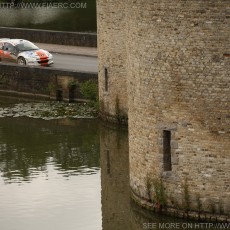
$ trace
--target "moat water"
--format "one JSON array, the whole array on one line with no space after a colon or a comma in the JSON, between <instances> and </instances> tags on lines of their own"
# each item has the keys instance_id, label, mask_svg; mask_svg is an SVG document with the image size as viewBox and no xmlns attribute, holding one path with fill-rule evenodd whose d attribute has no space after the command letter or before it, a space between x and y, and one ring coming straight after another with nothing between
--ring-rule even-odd
<instances>
[{"instance_id":1,"label":"moat water","mask_svg":"<svg viewBox=\"0 0 230 230\"><path fill-rule=\"evenodd\" d=\"M177 229L193 229L186 227L187 221L154 214L142 209L133 203L130 197L129 185L128 142L127 130L104 124L95 119L59 119L47 120L25 117L6 117L0 117L0 229L5 230L107 230L131 230L154 229L176 229L171 224L177 224ZM0 99L0 112L20 102L4 99Z\"/></svg>"}]
</instances>

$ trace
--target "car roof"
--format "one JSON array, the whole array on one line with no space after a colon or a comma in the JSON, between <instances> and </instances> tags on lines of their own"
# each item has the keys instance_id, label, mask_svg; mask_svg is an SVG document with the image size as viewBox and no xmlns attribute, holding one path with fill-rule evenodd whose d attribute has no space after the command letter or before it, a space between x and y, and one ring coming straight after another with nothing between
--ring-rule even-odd
<instances>
[{"instance_id":1,"label":"car roof","mask_svg":"<svg viewBox=\"0 0 230 230\"><path fill-rule=\"evenodd\" d=\"M10 40L9 38L1 38L0 41L0 43Z\"/></svg>"},{"instance_id":2,"label":"car roof","mask_svg":"<svg viewBox=\"0 0 230 230\"><path fill-rule=\"evenodd\" d=\"M1 40L0 38L0 43L5 42L7 42L13 45L13 46L17 46L16 45L21 43L22 41L26 41L28 40L20 39L14 39L6 38L2 38Z\"/></svg>"}]
</instances>

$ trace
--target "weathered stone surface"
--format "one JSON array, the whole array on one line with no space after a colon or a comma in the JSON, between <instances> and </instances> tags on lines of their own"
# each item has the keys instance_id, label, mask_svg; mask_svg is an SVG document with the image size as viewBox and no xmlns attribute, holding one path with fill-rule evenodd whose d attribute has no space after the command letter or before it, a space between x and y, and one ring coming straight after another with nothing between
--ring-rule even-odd
<instances>
[{"instance_id":1,"label":"weathered stone surface","mask_svg":"<svg viewBox=\"0 0 230 230\"><path fill-rule=\"evenodd\" d=\"M212 0L208 1L194 0L183 1L153 0L128 1L114 0L98 0L98 46L100 64L99 71L100 98L104 112L111 115L116 115L117 100L123 112L128 112L129 123L130 178L131 188L138 196L148 200L148 188L146 181L153 178L162 178L166 190L168 206L185 210L185 202L189 203L189 209L198 211L199 201L201 202L201 212L220 214L230 214L230 121L229 117L230 105L230 84L229 71L230 61L229 57L230 31L229 15L230 5L228 0ZM172 170L167 172L163 171L163 130L171 130L171 142ZM104 66L108 67L108 92L105 92ZM189 201L185 195L185 187L188 187Z\"/></svg>"},{"instance_id":2,"label":"weathered stone surface","mask_svg":"<svg viewBox=\"0 0 230 230\"><path fill-rule=\"evenodd\" d=\"M99 80L100 82L99 87L99 91L101 106L101 112L112 115L114 117L123 116L127 116L127 89L126 84L127 79L126 64L127 60L126 47L126 42L127 40L125 34L126 33L124 29L126 25L126 21L124 7L125 4L118 3L121 2L116 0L114 1L111 0L107 1L97 0L98 8L97 6L98 28L98 41L100 45L98 52L99 58ZM107 68L108 78L108 89L109 90L105 91L105 68Z\"/></svg>"}]
</instances>

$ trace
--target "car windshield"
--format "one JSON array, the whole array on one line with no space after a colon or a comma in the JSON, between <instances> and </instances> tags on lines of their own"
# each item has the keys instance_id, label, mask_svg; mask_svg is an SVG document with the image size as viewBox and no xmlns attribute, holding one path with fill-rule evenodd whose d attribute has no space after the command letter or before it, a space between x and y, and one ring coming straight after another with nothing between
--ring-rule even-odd
<instances>
[{"instance_id":1,"label":"car windshield","mask_svg":"<svg viewBox=\"0 0 230 230\"><path fill-rule=\"evenodd\" d=\"M21 41L20 42L20 43L16 45L17 50L19 50L19 52L24 51L34 50L38 50L39 48L32 43L28 41L23 40Z\"/></svg>"}]
</instances>

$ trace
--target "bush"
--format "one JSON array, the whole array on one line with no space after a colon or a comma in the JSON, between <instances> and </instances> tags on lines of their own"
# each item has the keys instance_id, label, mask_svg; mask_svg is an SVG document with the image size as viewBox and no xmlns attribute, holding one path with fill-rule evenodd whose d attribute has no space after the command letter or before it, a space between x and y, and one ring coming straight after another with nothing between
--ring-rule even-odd
<instances>
[{"instance_id":1,"label":"bush","mask_svg":"<svg viewBox=\"0 0 230 230\"><path fill-rule=\"evenodd\" d=\"M80 91L84 98L85 99L87 99L93 101L98 101L98 87L96 83L91 80L89 80L85 82L80 85Z\"/></svg>"}]
</instances>

